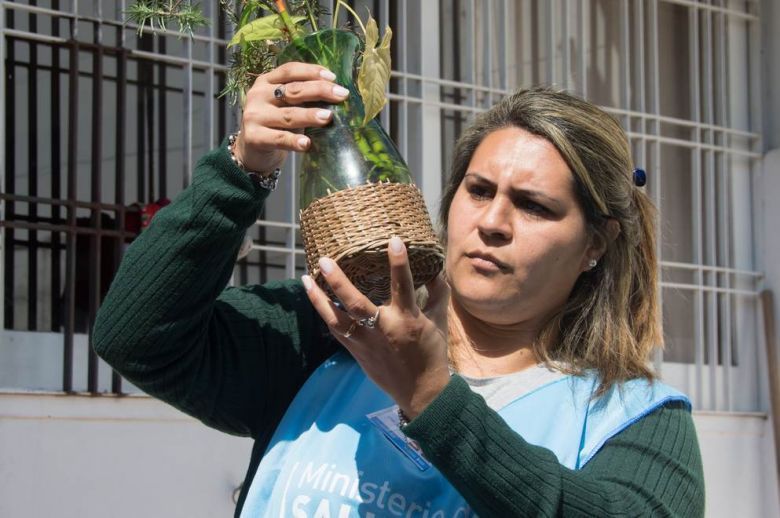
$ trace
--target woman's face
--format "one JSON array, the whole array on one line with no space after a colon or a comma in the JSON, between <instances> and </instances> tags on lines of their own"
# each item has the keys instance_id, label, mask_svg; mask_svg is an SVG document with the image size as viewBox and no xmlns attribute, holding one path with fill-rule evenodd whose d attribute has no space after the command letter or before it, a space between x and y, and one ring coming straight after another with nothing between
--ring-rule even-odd
<instances>
[{"instance_id":1,"label":"woman's face","mask_svg":"<svg viewBox=\"0 0 780 518\"><path fill-rule=\"evenodd\" d=\"M540 325L565 303L579 275L587 270L590 259L599 257L600 253L591 244L584 215L575 197L574 180L566 162L551 143L522 129L510 126L488 134L475 151L464 178L453 199L448 216L447 268L453 295L459 304L471 314L486 322L499 325L525 324Z\"/></svg>"}]
</instances>

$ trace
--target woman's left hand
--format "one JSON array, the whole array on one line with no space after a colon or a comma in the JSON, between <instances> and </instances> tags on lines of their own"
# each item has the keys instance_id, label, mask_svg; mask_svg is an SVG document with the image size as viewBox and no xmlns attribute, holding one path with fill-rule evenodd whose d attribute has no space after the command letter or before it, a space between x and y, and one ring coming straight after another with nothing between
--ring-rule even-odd
<instances>
[{"instance_id":1,"label":"woman's left hand","mask_svg":"<svg viewBox=\"0 0 780 518\"><path fill-rule=\"evenodd\" d=\"M303 280L310 300L333 334L348 350L360 365L368 377L393 398L408 418L413 419L434 399L449 381L447 350L447 309L449 298L449 288L444 280L439 276L427 284L429 299L422 310L416 305L415 292L406 249L400 238L395 237L390 240L388 251L391 274L391 299L389 304L377 307L353 285L332 259L322 258L319 264L321 273L345 309L340 310L308 275ZM376 316L375 328L358 324L361 319L364 323Z\"/></svg>"}]
</instances>

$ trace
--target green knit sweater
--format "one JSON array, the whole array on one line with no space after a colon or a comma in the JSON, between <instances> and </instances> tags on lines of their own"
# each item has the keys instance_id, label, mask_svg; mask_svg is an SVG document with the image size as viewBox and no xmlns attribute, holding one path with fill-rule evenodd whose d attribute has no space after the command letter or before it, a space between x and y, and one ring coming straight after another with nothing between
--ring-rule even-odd
<instances>
[{"instance_id":1,"label":"green knit sweater","mask_svg":"<svg viewBox=\"0 0 780 518\"><path fill-rule=\"evenodd\" d=\"M92 333L96 352L135 385L213 427L231 434L250 436L256 441L236 516L270 437L293 397L312 371L338 348L310 304L300 283L293 280L258 286L226 288L245 230L254 223L268 194L233 164L223 145L200 160L192 183L171 205L161 210L128 250L101 309ZM702 516L704 507L703 476L698 443L689 410L679 405L668 405L648 415L610 440L582 470L574 471L561 466L550 451L526 443L456 375L432 404L404 430L420 444L426 455L481 517L539 516Z\"/></svg>"}]
</instances>

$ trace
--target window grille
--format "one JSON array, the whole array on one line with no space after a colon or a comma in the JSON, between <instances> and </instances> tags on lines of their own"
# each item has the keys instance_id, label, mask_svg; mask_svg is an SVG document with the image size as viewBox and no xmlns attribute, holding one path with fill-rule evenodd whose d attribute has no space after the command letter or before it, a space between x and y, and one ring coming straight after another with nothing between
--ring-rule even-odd
<instances>
[{"instance_id":1,"label":"window grille","mask_svg":"<svg viewBox=\"0 0 780 518\"><path fill-rule=\"evenodd\" d=\"M688 392L699 410L758 411L765 407L759 386L757 294L762 278L754 265L750 184L761 159L759 92L759 0L377 0L352 2L359 12L369 9L382 25L394 28L393 66L388 105L380 117L412 169L434 216L455 139L474 116L517 88L549 83L573 91L601 105L624 125L629 135L636 164L649 172L648 192L659 209L661 285L666 351L654 360L666 380ZM132 391L89 351L86 331L124 248L134 235L125 224L135 214L133 204L174 197L188 182L195 161L237 125L235 112L218 94L224 84L226 24L212 2L201 3L212 23L189 40L171 30L141 37L120 21L126 2L36 0L0 2L0 65L4 151L2 155L3 339L0 348L0 387L99 392ZM300 275L304 269L293 158L259 222L249 230L254 243L250 256L235 267L234 284L254 283Z\"/></svg>"}]
</instances>

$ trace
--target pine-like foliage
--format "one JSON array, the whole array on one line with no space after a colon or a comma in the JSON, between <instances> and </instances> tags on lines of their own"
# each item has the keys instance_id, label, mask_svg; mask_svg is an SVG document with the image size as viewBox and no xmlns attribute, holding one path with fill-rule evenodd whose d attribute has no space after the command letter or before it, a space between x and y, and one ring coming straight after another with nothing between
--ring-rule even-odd
<instances>
[{"instance_id":1,"label":"pine-like foliage","mask_svg":"<svg viewBox=\"0 0 780 518\"><path fill-rule=\"evenodd\" d=\"M151 29L157 28L166 30L169 24L176 23L180 32L191 34L196 28L208 25L209 21L204 15L199 5L183 0L138 0L126 10L127 20L137 24L139 33L143 32L148 25Z\"/></svg>"}]
</instances>

